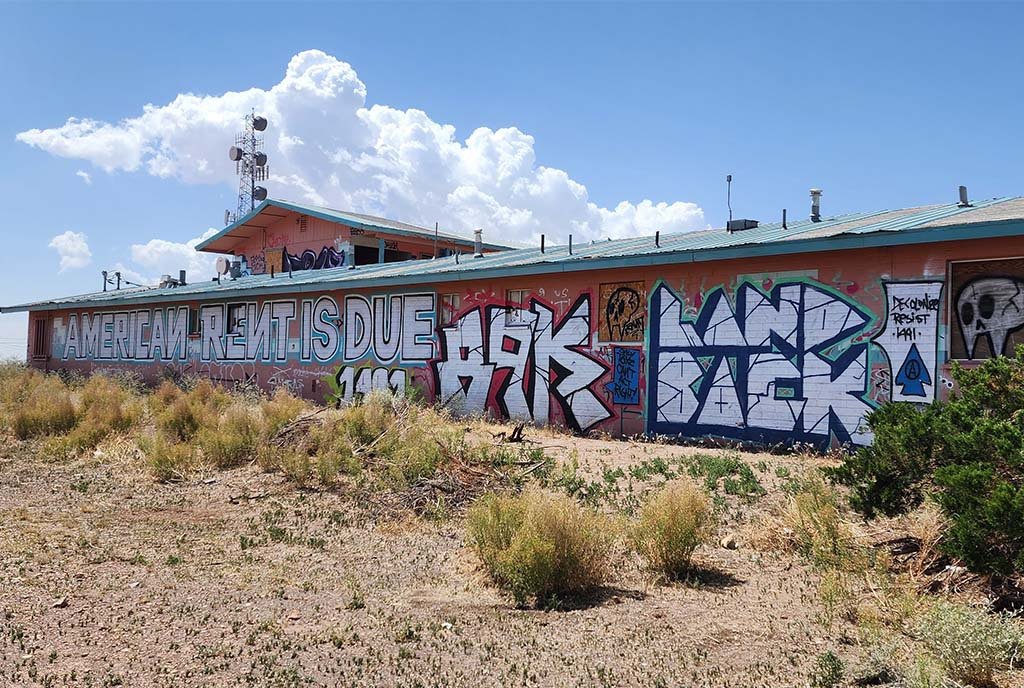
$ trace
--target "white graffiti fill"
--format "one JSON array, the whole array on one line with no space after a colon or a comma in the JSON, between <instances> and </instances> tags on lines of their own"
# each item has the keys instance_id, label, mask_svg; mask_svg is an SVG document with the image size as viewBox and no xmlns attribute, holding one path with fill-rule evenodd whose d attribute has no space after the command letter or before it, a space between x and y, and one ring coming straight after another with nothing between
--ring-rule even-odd
<instances>
[{"instance_id":1,"label":"white graffiti fill","mask_svg":"<svg viewBox=\"0 0 1024 688\"><path fill-rule=\"evenodd\" d=\"M612 415L591 388L607 371L607 367L579 351L590 348L590 297L584 296L578 300L561 322L556 325L554 310L535 299L513 322L506 318L507 307L495 305L475 308L465 313L450 327L441 328L441 359L433 364L440 403L463 413L483 413L492 402L504 417L546 423L550 421L550 399L558 403L568 424L578 431L585 431Z\"/></svg>"},{"instance_id":2,"label":"white graffiti fill","mask_svg":"<svg viewBox=\"0 0 1024 688\"><path fill-rule=\"evenodd\" d=\"M651 433L697 435L711 433L759 441L797 439L820 441L835 437L841 441L867 443L872 439L863 417L873 408L864 398L868 381L868 347L847 341L866 327L869 316L831 291L812 284L797 282L778 285L767 295L746 282L737 289L734 308L722 288L709 293L695 319L685 318L683 301L666 286L659 286L651 298L651 370L648 390L651 413L648 424Z\"/></svg>"}]
</instances>

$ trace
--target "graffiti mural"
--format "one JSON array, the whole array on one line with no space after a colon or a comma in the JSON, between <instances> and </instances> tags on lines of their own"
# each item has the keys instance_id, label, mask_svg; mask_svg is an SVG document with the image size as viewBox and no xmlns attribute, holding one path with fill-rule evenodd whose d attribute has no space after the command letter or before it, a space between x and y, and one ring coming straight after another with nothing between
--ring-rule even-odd
<instances>
[{"instance_id":1,"label":"graffiti mural","mask_svg":"<svg viewBox=\"0 0 1024 688\"><path fill-rule=\"evenodd\" d=\"M367 360L378 363L424 365L434 354L435 295L431 293L413 294L376 295L371 297L360 295L350 295L345 298L344 333L344 361L349 362Z\"/></svg>"},{"instance_id":2,"label":"graffiti mural","mask_svg":"<svg viewBox=\"0 0 1024 688\"><path fill-rule=\"evenodd\" d=\"M612 396L612 402L617 405L640 405L640 386L641 352L638 348L618 347L612 348L613 373L612 380L607 387Z\"/></svg>"},{"instance_id":3,"label":"graffiti mural","mask_svg":"<svg viewBox=\"0 0 1024 688\"><path fill-rule=\"evenodd\" d=\"M189 312L188 307L173 307L165 309L98 313L70 313L63 337L62 360L95 360L160 361L185 360L188 354L187 340Z\"/></svg>"},{"instance_id":4,"label":"graffiti mural","mask_svg":"<svg viewBox=\"0 0 1024 688\"><path fill-rule=\"evenodd\" d=\"M868 401L868 344L851 341L871 324L872 318L862 307L824 286L809 282L781 282L765 293L747 282L739 286L732 304L722 287L707 293L695 318L685 317L682 299L664 284L652 292L648 385L648 428L651 433L696 436L708 434L763 442L868 443L871 437L863 417L873 408Z\"/></svg>"},{"instance_id":5,"label":"graffiti mural","mask_svg":"<svg viewBox=\"0 0 1024 688\"><path fill-rule=\"evenodd\" d=\"M935 397L935 386L942 289L944 283L937 281L923 282L891 282L883 284L886 295L886 317L883 329L871 340L885 352L890 364L891 391L889 401L932 402Z\"/></svg>"},{"instance_id":6,"label":"graffiti mural","mask_svg":"<svg viewBox=\"0 0 1024 688\"><path fill-rule=\"evenodd\" d=\"M600 285L599 310L599 340L607 342L643 342L646 313L646 302L643 282L624 283L604 284Z\"/></svg>"},{"instance_id":7,"label":"graffiti mural","mask_svg":"<svg viewBox=\"0 0 1024 688\"><path fill-rule=\"evenodd\" d=\"M338 371L334 379L334 385L333 396L335 400L350 404L374 390L388 390L394 393L403 394L407 386L407 371L403 369L396 369L368 366L362 367L342 366Z\"/></svg>"},{"instance_id":8,"label":"graffiti mural","mask_svg":"<svg viewBox=\"0 0 1024 688\"><path fill-rule=\"evenodd\" d=\"M569 427L582 432L611 417L612 413L595 391L594 385L608 372L606 366L588 353L591 342L591 303L589 295L581 295L557 322L554 309L535 298L522 305L519 318L508 320L509 306L502 304L478 305L463 313L452 326L439 328L439 358L432 363L436 401L462 413L489 413L505 418L527 420L540 424L554 422L552 399Z\"/></svg>"},{"instance_id":9,"label":"graffiti mural","mask_svg":"<svg viewBox=\"0 0 1024 688\"><path fill-rule=\"evenodd\" d=\"M282 250L283 260L282 271L315 270L345 266L345 254L331 246L323 246L319 253L309 249L304 250L301 254L289 254L286 248Z\"/></svg>"},{"instance_id":10,"label":"graffiti mural","mask_svg":"<svg viewBox=\"0 0 1024 688\"><path fill-rule=\"evenodd\" d=\"M952 299L950 318L950 358L962 360L983 359L1001 355L1012 355L1016 347L1024 343L1024 259L999 260L952 263L950 267L950 295Z\"/></svg>"},{"instance_id":11,"label":"graffiti mural","mask_svg":"<svg viewBox=\"0 0 1024 688\"><path fill-rule=\"evenodd\" d=\"M1007 277L976 278L969 282L960 290L956 304L956 313L965 357L971 359L1008 354L1007 343L1012 335L1024 327L1024 280ZM979 349L979 343L987 344L987 355Z\"/></svg>"}]
</instances>

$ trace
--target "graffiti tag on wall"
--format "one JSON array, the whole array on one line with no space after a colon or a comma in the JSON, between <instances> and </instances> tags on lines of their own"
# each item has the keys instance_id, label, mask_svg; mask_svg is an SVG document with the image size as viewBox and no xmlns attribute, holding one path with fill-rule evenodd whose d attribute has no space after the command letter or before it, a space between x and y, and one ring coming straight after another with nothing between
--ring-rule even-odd
<instances>
[{"instance_id":1,"label":"graffiti tag on wall","mask_svg":"<svg viewBox=\"0 0 1024 688\"><path fill-rule=\"evenodd\" d=\"M950 269L950 295L953 300L950 321L950 356L955 359L982 359L1000 355L1012 355L1017 345L1024 344L1024 258L953 263Z\"/></svg>"},{"instance_id":2,"label":"graffiti tag on wall","mask_svg":"<svg viewBox=\"0 0 1024 688\"><path fill-rule=\"evenodd\" d=\"M581 295L568 309L561 321L556 322L554 309L535 298L522 308L515 319L508 319L509 307L499 304L477 306L463 313L453 325L439 329L439 359L433 362L436 401L464 413L492 413L505 418L528 420L543 424L553 421L551 401L555 402L568 426L582 432L613 416L593 387L607 372L607 367L588 353L591 342L591 303L589 295Z\"/></svg>"},{"instance_id":3,"label":"graffiti tag on wall","mask_svg":"<svg viewBox=\"0 0 1024 688\"><path fill-rule=\"evenodd\" d=\"M683 300L663 284L652 293L648 391L648 429L652 433L695 436L707 434L759 441L795 441L868 443L871 437L863 417L873 408L864 398L868 390L868 346L850 341L867 327L872 318L862 307L823 286L801 282L783 282L764 293L747 282L737 288L734 306L721 287L710 292L703 300L698 314L692 319L684 316Z\"/></svg>"},{"instance_id":4,"label":"graffiti tag on wall","mask_svg":"<svg viewBox=\"0 0 1024 688\"><path fill-rule=\"evenodd\" d=\"M935 387L939 324L943 283L938 281L921 282L892 282L883 284L886 295L886 317L883 330L871 340L884 350L890 363L892 385L890 401L932 402L935 397Z\"/></svg>"},{"instance_id":5,"label":"graffiti tag on wall","mask_svg":"<svg viewBox=\"0 0 1024 688\"><path fill-rule=\"evenodd\" d=\"M646 313L645 287L643 282L629 282L625 283L601 284L599 295L599 340L607 342L643 342Z\"/></svg>"}]
</instances>

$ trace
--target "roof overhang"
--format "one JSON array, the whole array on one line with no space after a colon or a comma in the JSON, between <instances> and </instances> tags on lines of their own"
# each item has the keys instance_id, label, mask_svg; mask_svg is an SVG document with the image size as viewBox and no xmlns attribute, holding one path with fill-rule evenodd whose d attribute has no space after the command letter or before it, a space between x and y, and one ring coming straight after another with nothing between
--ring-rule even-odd
<instances>
[{"instance_id":1,"label":"roof overhang","mask_svg":"<svg viewBox=\"0 0 1024 688\"><path fill-rule=\"evenodd\" d=\"M315 208L276 199L267 199L246 215L232 223L211 237L201 242L196 246L196 250L215 253L234 253L234 249L241 241L260 236L262 231L292 213L310 216L338 224L373 233L410 237L422 240L428 240L432 238L430 230L415 231L376 224L349 217L339 217ZM474 240L462 237L454 237L444 232L438 237L443 246L456 246L472 249ZM511 246L484 242L483 249L490 251L507 250Z\"/></svg>"},{"instance_id":2,"label":"roof overhang","mask_svg":"<svg viewBox=\"0 0 1024 688\"><path fill-rule=\"evenodd\" d=\"M235 288L231 282L202 293L177 293L173 290L146 293L136 292L121 298L106 299L100 302L84 300L57 300L17 305L0 308L1 313L58 310L76 308L99 309L143 302L151 299L160 302L200 301L334 290L368 289L455 282L477 279L492 279L515 276L547 275L606 269L618 269L694 263L818 252L1023 236L1024 220L1005 220L948 227L928 227L897 232L878 231L866 234L846 234L823 238L797 239L766 244L744 245L698 250L683 250L652 254L543 262L426 274L404 274L399 276L359 278L358 272L348 279L296 284L283 273L269 284L254 288Z\"/></svg>"}]
</instances>

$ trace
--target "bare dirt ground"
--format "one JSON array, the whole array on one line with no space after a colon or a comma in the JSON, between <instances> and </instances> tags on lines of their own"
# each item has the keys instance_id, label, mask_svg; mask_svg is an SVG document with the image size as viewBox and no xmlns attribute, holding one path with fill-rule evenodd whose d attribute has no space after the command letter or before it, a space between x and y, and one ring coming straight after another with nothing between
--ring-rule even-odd
<instances>
[{"instance_id":1,"label":"bare dirt ground","mask_svg":"<svg viewBox=\"0 0 1024 688\"><path fill-rule=\"evenodd\" d=\"M797 467L797 458L744 453L768 494L752 507L730 498L721 531L738 533L738 549L707 545L696 555L705 572L686 583L665 585L651 579L636 560L622 554L612 583L591 598L556 611L520 610L485 580L466 544L460 517L437 520L383 513L352 493L300 489L253 466L213 473L179 484L157 484L123 446L104 446L101 457L56 464L32 456L25 446L7 437L0 451L0 686L382 686L619 686L803 686L816 656L829 649L848 660L856 654L849 625L822 622L816 575L794 556L756 552L743 540L745 522L779 495L780 476ZM534 434L534 438L561 461L578 460L582 472L597 477L603 470L695 452L684 447Z\"/></svg>"}]
</instances>

